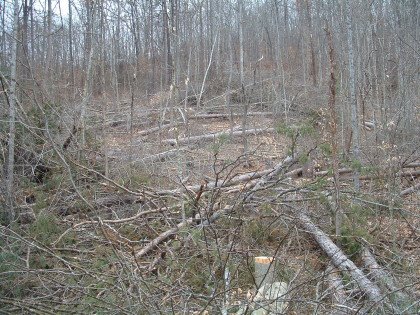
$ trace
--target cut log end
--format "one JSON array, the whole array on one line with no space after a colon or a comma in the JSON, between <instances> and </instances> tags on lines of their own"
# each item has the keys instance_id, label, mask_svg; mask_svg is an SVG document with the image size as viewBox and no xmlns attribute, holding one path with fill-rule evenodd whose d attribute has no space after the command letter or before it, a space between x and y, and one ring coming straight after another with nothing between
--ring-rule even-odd
<instances>
[{"instance_id":1,"label":"cut log end","mask_svg":"<svg viewBox=\"0 0 420 315\"><path fill-rule=\"evenodd\" d=\"M255 263L262 264L269 264L273 262L274 261L274 257L263 256L259 256L254 258L255 259Z\"/></svg>"}]
</instances>

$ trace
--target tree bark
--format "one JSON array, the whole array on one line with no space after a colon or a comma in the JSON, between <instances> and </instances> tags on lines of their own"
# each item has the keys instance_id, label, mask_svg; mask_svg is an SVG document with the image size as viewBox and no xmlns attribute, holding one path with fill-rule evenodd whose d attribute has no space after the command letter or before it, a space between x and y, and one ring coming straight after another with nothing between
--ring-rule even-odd
<instances>
[{"instance_id":1,"label":"tree bark","mask_svg":"<svg viewBox=\"0 0 420 315\"><path fill-rule=\"evenodd\" d=\"M349 10L349 5L346 0L344 3L345 8L346 20L347 35L348 53L349 75L349 88L350 92L351 114L351 122L353 138L353 158L357 168L360 163L360 156L359 133L358 106L356 96L356 88L355 65L354 59L353 38L353 29L350 8ZM354 171L354 187L356 191L360 191L360 176L359 171L356 169Z\"/></svg>"},{"instance_id":2,"label":"tree bark","mask_svg":"<svg viewBox=\"0 0 420 315\"><path fill-rule=\"evenodd\" d=\"M9 100L9 131L8 146L7 165L5 182L6 194L6 201L7 209L5 210L4 219L6 224L10 224L15 218L13 185L14 179L14 166L15 144L15 140L16 100L17 62L17 49L19 18L19 0L14 0L13 27L13 34L11 54L11 67Z\"/></svg>"},{"instance_id":3,"label":"tree bark","mask_svg":"<svg viewBox=\"0 0 420 315\"><path fill-rule=\"evenodd\" d=\"M330 113L329 130L330 128L330 138L332 150L332 167L334 182L334 186L335 190L334 199L335 224L336 234L337 236L341 236L341 228L343 216L342 210L340 206L340 193L339 172L338 149L338 137L337 133L338 119L336 107L336 76L335 78L336 67L333 40L329 27L327 24L326 31L328 40L329 52L330 70L329 93L329 102L328 102Z\"/></svg>"},{"instance_id":4,"label":"tree bark","mask_svg":"<svg viewBox=\"0 0 420 315\"><path fill-rule=\"evenodd\" d=\"M300 226L307 232L311 234L318 244L331 260L335 267L337 268L342 272L350 274L350 275L357 284L361 290L365 293L367 298L378 306L382 304L384 298L378 286L367 278L359 268L345 255L341 249L336 246L333 242L321 229L316 226L304 212L295 213L295 214Z\"/></svg>"},{"instance_id":5,"label":"tree bark","mask_svg":"<svg viewBox=\"0 0 420 315\"><path fill-rule=\"evenodd\" d=\"M219 137L230 134L230 131L223 131L218 133L195 136L188 137L176 139L167 139L162 141L163 143L172 145L181 144L188 144L189 142L202 141L207 140L207 141L216 139ZM276 130L273 128L267 128L265 129L251 129L245 130L235 131L231 134L234 136L242 135L242 136L246 135L250 135L254 134L255 135L261 133L269 132L273 132Z\"/></svg>"}]
</instances>

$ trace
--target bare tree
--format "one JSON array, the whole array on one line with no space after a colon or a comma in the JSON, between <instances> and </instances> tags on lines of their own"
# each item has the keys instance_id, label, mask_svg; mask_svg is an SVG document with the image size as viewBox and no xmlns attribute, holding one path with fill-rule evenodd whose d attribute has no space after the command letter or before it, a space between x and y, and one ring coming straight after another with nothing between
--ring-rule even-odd
<instances>
[{"instance_id":1,"label":"bare tree","mask_svg":"<svg viewBox=\"0 0 420 315\"><path fill-rule=\"evenodd\" d=\"M15 141L16 129L15 125L16 117L16 109L17 93L16 88L17 84L17 47L19 31L19 0L14 0L13 23L13 32L11 54L10 79L10 88L8 96L9 104L9 113L8 118L9 122L8 143L7 165L5 177L6 203L7 207L4 214L5 223L10 224L15 219L14 200L14 173Z\"/></svg>"},{"instance_id":2,"label":"bare tree","mask_svg":"<svg viewBox=\"0 0 420 315\"><path fill-rule=\"evenodd\" d=\"M353 138L353 158L355 166L354 175L354 186L356 191L359 191L360 187L359 172L358 168L360 168L360 155L359 132L359 127L358 106L356 96L356 85L355 64L354 60L353 37L353 30L351 14L348 2L344 2L344 7L346 14L347 43L348 47L349 87L350 100L351 114L351 123Z\"/></svg>"}]
</instances>

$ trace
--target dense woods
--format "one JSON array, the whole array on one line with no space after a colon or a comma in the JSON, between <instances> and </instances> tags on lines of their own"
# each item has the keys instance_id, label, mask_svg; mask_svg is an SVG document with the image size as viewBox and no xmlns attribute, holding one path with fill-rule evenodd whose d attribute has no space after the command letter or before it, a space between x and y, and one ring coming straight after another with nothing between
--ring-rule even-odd
<instances>
[{"instance_id":1,"label":"dense woods","mask_svg":"<svg viewBox=\"0 0 420 315\"><path fill-rule=\"evenodd\" d=\"M0 161L1 165L0 226L0 312L7 314L280 314L416 314L420 309L420 238L420 152L420 3L415 0L388 1L384 0L128 0L1 0L0 7ZM260 283L254 261L255 256L267 256L277 285L274 297Z\"/></svg>"}]
</instances>

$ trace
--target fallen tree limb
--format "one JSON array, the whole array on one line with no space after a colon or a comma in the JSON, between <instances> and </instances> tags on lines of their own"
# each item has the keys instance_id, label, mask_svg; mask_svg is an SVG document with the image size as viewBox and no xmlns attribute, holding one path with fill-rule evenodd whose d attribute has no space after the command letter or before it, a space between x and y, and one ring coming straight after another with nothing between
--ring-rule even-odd
<instances>
[{"instance_id":1,"label":"fallen tree limb","mask_svg":"<svg viewBox=\"0 0 420 315\"><path fill-rule=\"evenodd\" d=\"M241 183L257 179L273 171L273 169L267 169L269 170L257 171L253 172L235 176L233 178L229 179L214 181L208 182L205 187L205 190L210 190L215 188L219 188L232 186L237 185ZM187 186L183 188L172 190L162 190L157 193L163 195L179 195L185 190L197 193L201 187L201 184Z\"/></svg>"},{"instance_id":2,"label":"fallen tree limb","mask_svg":"<svg viewBox=\"0 0 420 315\"><path fill-rule=\"evenodd\" d=\"M407 171L403 172L401 171L396 173L395 176L398 177L407 177L416 178L420 176L420 170L418 171ZM386 178L386 175L382 175L378 176L362 176L361 175L360 180L368 180L375 179Z\"/></svg>"},{"instance_id":3,"label":"fallen tree limb","mask_svg":"<svg viewBox=\"0 0 420 315\"><path fill-rule=\"evenodd\" d=\"M141 162L146 163L163 162L171 158L176 156L179 152L184 151L188 148L183 147L183 148L172 149L167 151L148 156L134 161L131 163L137 163Z\"/></svg>"},{"instance_id":4,"label":"fallen tree limb","mask_svg":"<svg viewBox=\"0 0 420 315\"><path fill-rule=\"evenodd\" d=\"M416 184L415 185L404 190L400 192L399 196L402 197L403 197L410 194L416 192L414 191L420 190L420 182Z\"/></svg>"},{"instance_id":5,"label":"fallen tree limb","mask_svg":"<svg viewBox=\"0 0 420 315\"><path fill-rule=\"evenodd\" d=\"M167 139L162 141L162 143L168 144L173 146L177 144L179 145L184 144L188 144L189 142L202 141L206 141L213 140L219 137L224 136L229 136L231 132L227 131L223 131L221 132L217 132L217 133L201 135L197 136L185 137L177 139ZM244 131L234 131L231 136L249 135L253 134L256 135L262 133L269 132L273 132L276 130L273 128L267 128L263 129L251 129Z\"/></svg>"},{"instance_id":6,"label":"fallen tree limb","mask_svg":"<svg viewBox=\"0 0 420 315\"><path fill-rule=\"evenodd\" d=\"M137 253L135 254L135 258L139 258L144 256L153 250L159 244L178 232L178 230L182 228L190 225L194 222L193 217L178 224L174 227L162 233L157 237L150 242ZM292 160L291 158L286 158L283 162L279 163L275 168L267 171L264 171L264 175L260 175L260 177L268 174L268 176L261 179L255 184L261 187L270 179L278 175L284 168L284 166ZM203 220L200 226L207 226L211 223L215 221L223 215L228 213L233 210L234 206L226 206L221 210L217 211L209 217ZM255 174L255 173L253 174L245 174L239 177L243 182L246 178L250 181ZM217 185L215 181L212 184L214 189ZM198 190L203 189L202 185L198 186ZM241 202L245 201L246 196L244 196ZM207 185L207 189L210 187Z\"/></svg>"},{"instance_id":7,"label":"fallen tree limb","mask_svg":"<svg viewBox=\"0 0 420 315\"><path fill-rule=\"evenodd\" d=\"M325 272L327 276L327 280L329 285L327 290L331 297L332 307L335 311L331 314L338 315L352 314L357 310L352 307L348 306L348 296L346 293L342 279L339 270L331 264L329 264Z\"/></svg>"},{"instance_id":8,"label":"fallen tree limb","mask_svg":"<svg viewBox=\"0 0 420 315\"><path fill-rule=\"evenodd\" d=\"M158 245L169 238L170 237L175 234L182 228L190 225L194 222L192 221L194 220L191 219L181 222L174 227L162 233L157 237L151 241L139 251L135 254L135 258L138 259L146 255L153 250Z\"/></svg>"},{"instance_id":9,"label":"fallen tree limb","mask_svg":"<svg viewBox=\"0 0 420 315\"><path fill-rule=\"evenodd\" d=\"M399 172L395 174L395 176L400 177L411 177L415 178L419 176L420 176L420 171L407 171L403 172ZM285 176L290 177L296 177L302 174L303 170L301 167L290 172L285 174ZM342 168L338 170L340 175L350 174L355 171L349 168ZM330 171L315 171L317 172L313 172L314 176L318 177L330 175ZM372 176L368 175L370 176L362 176L361 175L360 180L367 180L383 178L385 177L384 175L380 176Z\"/></svg>"},{"instance_id":10,"label":"fallen tree limb","mask_svg":"<svg viewBox=\"0 0 420 315\"><path fill-rule=\"evenodd\" d=\"M393 294L397 297L398 303L402 303L402 305L407 305L409 300L408 296L401 291L394 283L393 279L391 277L377 262L374 256L367 247L364 247L361 257L365 267L370 273L376 281L383 284L385 288L389 290Z\"/></svg>"},{"instance_id":11,"label":"fallen tree limb","mask_svg":"<svg viewBox=\"0 0 420 315\"><path fill-rule=\"evenodd\" d=\"M276 177L282 172L283 172L286 167L289 167L294 158L291 157L287 157L281 162L276 165L272 171L262 176L260 179L250 191L246 193L246 195L244 199L245 201L249 201L252 197L253 194L260 190L265 188L269 182L273 180Z\"/></svg>"},{"instance_id":12,"label":"fallen tree limb","mask_svg":"<svg viewBox=\"0 0 420 315\"><path fill-rule=\"evenodd\" d=\"M332 263L342 272L350 274L350 275L360 288L366 295L368 299L378 305L382 304L384 298L378 286L366 277L362 271L347 257L341 249L337 247L331 239L319 228L314 224L306 214L302 212L295 213L295 214L300 226L307 232L311 234L318 244L331 260Z\"/></svg>"},{"instance_id":13,"label":"fallen tree limb","mask_svg":"<svg viewBox=\"0 0 420 315\"><path fill-rule=\"evenodd\" d=\"M150 134L156 132L171 128L180 125L180 123L166 123L168 124L163 124L159 126L154 127L149 129L143 130L137 133L136 135L141 136L145 136Z\"/></svg>"},{"instance_id":14,"label":"fallen tree limb","mask_svg":"<svg viewBox=\"0 0 420 315\"><path fill-rule=\"evenodd\" d=\"M68 233L70 232L70 231L85 225L100 224L104 223L115 224L119 224L124 223L135 220L143 216L148 214L161 212L167 210L166 206L163 208L153 210L149 210L137 213L135 216L127 218L114 220L95 220L83 221L76 224L62 233L59 237L52 245L54 246L59 243L62 238Z\"/></svg>"},{"instance_id":15,"label":"fallen tree limb","mask_svg":"<svg viewBox=\"0 0 420 315\"><path fill-rule=\"evenodd\" d=\"M420 167L420 163L416 162L411 162L413 163L410 163L403 165L402 169L403 168L415 168Z\"/></svg>"}]
</instances>

